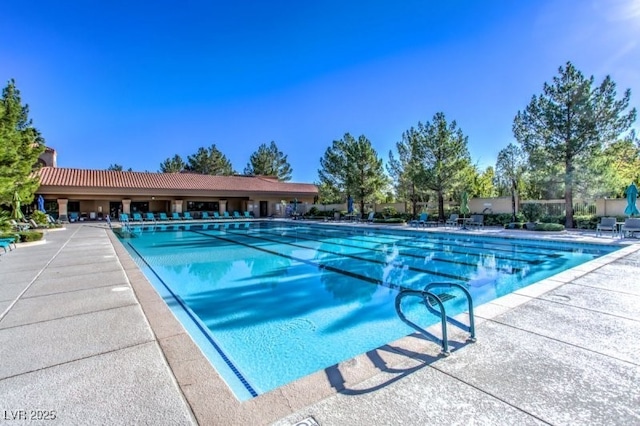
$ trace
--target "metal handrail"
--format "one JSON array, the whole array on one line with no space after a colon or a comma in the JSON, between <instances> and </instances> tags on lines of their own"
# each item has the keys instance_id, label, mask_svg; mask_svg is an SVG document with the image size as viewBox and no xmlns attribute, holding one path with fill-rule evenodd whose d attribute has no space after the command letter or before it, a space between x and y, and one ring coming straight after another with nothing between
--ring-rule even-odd
<instances>
[{"instance_id":1,"label":"metal handrail","mask_svg":"<svg viewBox=\"0 0 640 426\"><path fill-rule=\"evenodd\" d=\"M438 341L442 347L442 355L447 356L450 354L448 342L447 322L470 333L470 337L466 341L471 342L476 342L475 329L475 323L473 309L473 302L470 292L460 284L451 282L437 282L428 284L422 290L404 289L399 292L395 300L395 305L396 311L402 320L418 330L427 338ZM422 298L426 307L430 313L440 316L440 320L442 331L442 339L437 338L407 319L401 309L401 300L407 296L413 296ZM457 288L461 290L467 299L468 304L469 326L451 317L447 316L444 304L440 297L429 290L437 287ZM439 310L434 308L434 302L439 308Z\"/></svg>"},{"instance_id":2,"label":"metal handrail","mask_svg":"<svg viewBox=\"0 0 640 426\"><path fill-rule=\"evenodd\" d=\"M469 332L470 334L468 341L474 342L476 341L475 332L475 324L473 308L473 302L471 294L463 285L452 282L435 282L426 285L423 289L424 292L430 292L431 289L437 287L456 288L462 291L468 302L469 325L464 324L457 320L451 317L445 317L448 321L457 327ZM427 308L431 311L433 310L433 306L427 303Z\"/></svg>"},{"instance_id":3,"label":"metal handrail","mask_svg":"<svg viewBox=\"0 0 640 426\"><path fill-rule=\"evenodd\" d=\"M396 297L395 304L396 311L403 321L411 323L412 326L417 329L428 338L438 340L442 347L442 355L449 356L450 352L448 346L448 339L446 323L446 313L444 305L440 298L436 295L432 293L418 290L405 289L400 291ZM440 312L430 309L431 312L439 314L441 318L442 335L442 339L438 339L415 325L404 316L400 307L401 299L407 296L415 296L423 298L424 302L426 306L431 305L427 298L431 297L440 307Z\"/></svg>"}]
</instances>

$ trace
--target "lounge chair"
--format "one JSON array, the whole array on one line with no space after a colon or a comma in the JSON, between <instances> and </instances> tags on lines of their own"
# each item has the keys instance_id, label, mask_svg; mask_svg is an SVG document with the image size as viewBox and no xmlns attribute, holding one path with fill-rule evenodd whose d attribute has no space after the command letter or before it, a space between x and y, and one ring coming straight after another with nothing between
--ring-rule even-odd
<instances>
[{"instance_id":1,"label":"lounge chair","mask_svg":"<svg viewBox=\"0 0 640 426\"><path fill-rule=\"evenodd\" d=\"M129 215L125 213L121 213L119 216L119 221L122 222L129 222Z\"/></svg>"},{"instance_id":2,"label":"lounge chair","mask_svg":"<svg viewBox=\"0 0 640 426\"><path fill-rule=\"evenodd\" d=\"M156 220L155 215L151 212L147 212L145 216L145 220L155 222Z\"/></svg>"},{"instance_id":3,"label":"lounge chair","mask_svg":"<svg viewBox=\"0 0 640 426\"><path fill-rule=\"evenodd\" d=\"M159 220L164 221L170 220L169 219L166 214L167 213L162 212L160 213L159 214Z\"/></svg>"},{"instance_id":4,"label":"lounge chair","mask_svg":"<svg viewBox=\"0 0 640 426\"><path fill-rule=\"evenodd\" d=\"M633 236L636 232L640 233L640 218L627 218L621 228L621 233L622 237Z\"/></svg>"},{"instance_id":5,"label":"lounge chair","mask_svg":"<svg viewBox=\"0 0 640 426\"><path fill-rule=\"evenodd\" d=\"M613 238L618 230L616 221L617 221L615 217L602 217L596 228L596 236L602 235L602 231L610 231Z\"/></svg>"},{"instance_id":6,"label":"lounge chair","mask_svg":"<svg viewBox=\"0 0 640 426\"><path fill-rule=\"evenodd\" d=\"M132 219L130 219L134 222L143 222L143 219L141 214L139 213L133 213L132 215Z\"/></svg>"},{"instance_id":7,"label":"lounge chair","mask_svg":"<svg viewBox=\"0 0 640 426\"><path fill-rule=\"evenodd\" d=\"M218 212L214 212L213 215L214 215L214 219L219 219L221 218L219 213Z\"/></svg>"},{"instance_id":8,"label":"lounge chair","mask_svg":"<svg viewBox=\"0 0 640 426\"><path fill-rule=\"evenodd\" d=\"M223 214L223 218L226 219L230 219L231 217L228 212L229 211L225 211Z\"/></svg>"},{"instance_id":9,"label":"lounge chair","mask_svg":"<svg viewBox=\"0 0 640 426\"><path fill-rule=\"evenodd\" d=\"M426 226L426 224L428 217L428 213L421 213L418 219L411 220L408 225L415 227L422 226L422 227Z\"/></svg>"},{"instance_id":10,"label":"lounge chair","mask_svg":"<svg viewBox=\"0 0 640 426\"><path fill-rule=\"evenodd\" d=\"M244 211L244 217L249 219L253 218L252 217L249 211Z\"/></svg>"},{"instance_id":11,"label":"lounge chair","mask_svg":"<svg viewBox=\"0 0 640 426\"><path fill-rule=\"evenodd\" d=\"M473 214L475 215L471 215L470 219L466 222L467 227L474 227L478 229L485 227L484 226L484 215L480 214Z\"/></svg>"},{"instance_id":12,"label":"lounge chair","mask_svg":"<svg viewBox=\"0 0 640 426\"><path fill-rule=\"evenodd\" d=\"M10 223L12 227L15 231L24 231L29 229L30 228L29 224L28 224L21 222L17 222L16 220L12 219L11 218Z\"/></svg>"},{"instance_id":13,"label":"lounge chair","mask_svg":"<svg viewBox=\"0 0 640 426\"><path fill-rule=\"evenodd\" d=\"M208 212L204 211L206 212L202 212L201 216L201 220L202 219L206 220L211 219L208 213Z\"/></svg>"},{"instance_id":14,"label":"lounge chair","mask_svg":"<svg viewBox=\"0 0 640 426\"><path fill-rule=\"evenodd\" d=\"M0 240L0 247L2 247L3 248L5 253L14 249L17 248L15 240L16 239L2 238ZM13 248L10 246L13 245Z\"/></svg>"},{"instance_id":15,"label":"lounge chair","mask_svg":"<svg viewBox=\"0 0 640 426\"><path fill-rule=\"evenodd\" d=\"M457 214L451 214L449 218L445 221L445 227L447 227L450 225L454 227L457 227L458 225L458 221L459 215Z\"/></svg>"},{"instance_id":16,"label":"lounge chair","mask_svg":"<svg viewBox=\"0 0 640 426\"><path fill-rule=\"evenodd\" d=\"M183 219L188 220L193 220L193 218L190 213L190 212L187 211L183 213Z\"/></svg>"},{"instance_id":17,"label":"lounge chair","mask_svg":"<svg viewBox=\"0 0 640 426\"><path fill-rule=\"evenodd\" d=\"M36 223L34 219L29 219L30 228L33 229L46 228L49 226L42 224L40 224Z\"/></svg>"},{"instance_id":18,"label":"lounge chair","mask_svg":"<svg viewBox=\"0 0 640 426\"><path fill-rule=\"evenodd\" d=\"M233 213L233 217L237 219L238 219L242 218L238 211L234 211Z\"/></svg>"},{"instance_id":19,"label":"lounge chair","mask_svg":"<svg viewBox=\"0 0 640 426\"><path fill-rule=\"evenodd\" d=\"M171 219L174 220L181 220L182 218L178 212L173 212L172 215Z\"/></svg>"}]
</instances>

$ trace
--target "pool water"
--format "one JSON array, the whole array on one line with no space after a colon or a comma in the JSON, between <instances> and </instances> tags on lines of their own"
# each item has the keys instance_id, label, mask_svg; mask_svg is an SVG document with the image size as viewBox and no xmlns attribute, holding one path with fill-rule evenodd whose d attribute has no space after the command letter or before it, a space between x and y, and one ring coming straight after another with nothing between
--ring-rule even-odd
<instances>
[{"instance_id":1,"label":"pool water","mask_svg":"<svg viewBox=\"0 0 640 426\"><path fill-rule=\"evenodd\" d=\"M430 282L454 282L467 285L476 306L615 250L613 246L475 236L466 234L376 230L365 227L352 227L272 221L230 222L220 224L144 227L119 237L134 259L238 398L245 400L416 332L398 317L394 302L400 288L420 289ZM424 328L440 320L431 314L416 299L406 298L401 308L409 320ZM447 313L455 314L467 310L464 297L454 297L446 302Z\"/></svg>"}]
</instances>

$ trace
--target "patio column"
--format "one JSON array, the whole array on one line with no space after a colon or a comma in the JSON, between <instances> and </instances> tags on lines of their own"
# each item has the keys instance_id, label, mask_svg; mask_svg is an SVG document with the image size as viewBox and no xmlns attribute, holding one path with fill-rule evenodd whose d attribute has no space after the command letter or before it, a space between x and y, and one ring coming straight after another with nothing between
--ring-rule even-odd
<instances>
[{"instance_id":1,"label":"patio column","mask_svg":"<svg viewBox=\"0 0 640 426\"><path fill-rule=\"evenodd\" d=\"M226 211L227 211L227 200L220 200L219 203L219 213L222 214Z\"/></svg>"},{"instance_id":2,"label":"patio column","mask_svg":"<svg viewBox=\"0 0 640 426\"><path fill-rule=\"evenodd\" d=\"M183 212L183 200L173 200L172 203L172 212L181 213Z\"/></svg>"},{"instance_id":3,"label":"patio column","mask_svg":"<svg viewBox=\"0 0 640 426\"><path fill-rule=\"evenodd\" d=\"M130 208L131 203L131 199L123 199L122 202L122 209L123 209L122 213L129 214L131 213Z\"/></svg>"},{"instance_id":4,"label":"patio column","mask_svg":"<svg viewBox=\"0 0 640 426\"><path fill-rule=\"evenodd\" d=\"M58 220L63 221L68 221L68 199L57 199L58 207L58 214L59 212Z\"/></svg>"}]
</instances>

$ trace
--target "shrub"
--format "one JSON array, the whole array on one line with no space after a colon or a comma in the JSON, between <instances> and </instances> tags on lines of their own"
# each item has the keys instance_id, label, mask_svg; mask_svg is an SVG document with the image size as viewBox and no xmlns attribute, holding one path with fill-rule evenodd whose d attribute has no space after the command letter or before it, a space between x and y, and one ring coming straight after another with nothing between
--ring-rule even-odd
<instances>
[{"instance_id":1,"label":"shrub","mask_svg":"<svg viewBox=\"0 0 640 426\"><path fill-rule=\"evenodd\" d=\"M534 230L537 231L562 231L565 229L564 225L553 223L536 223Z\"/></svg>"},{"instance_id":2,"label":"shrub","mask_svg":"<svg viewBox=\"0 0 640 426\"><path fill-rule=\"evenodd\" d=\"M38 210L37 210L32 213L31 218L32 219L39 225L45 225L49 223L48 218L46 214Z\"/></svg>"},{"instance_id":3,"label":"shrub","mask_svg":"<svg viewBox=\"0 0 640 426\"><path fill-rule=\"evenodd\" d=\"M20 233L19 231L20 242L28 242L39 241L43 238L44 234L42 232L36 231L21 231Z\"/></svg>"},{"instance_id":4,"label":"shrub","mask_svg":"<svg viewBox=\"0 0 640 426\"><path fill-rule=\"evenodd\" d=\"M509 222L511 223L504 224L505 229L522 229L523 227L523 223L519 222Z\"/></svg>"},{"instance_id":5,"label":"shrub","mask_svg":"<svg viewBox=\"0 0 640 426\"><path fill-rule=\"evenodd\" d=\"M531 222L537 222L543 214L543 209L541 204L533 203L522 204L522 212L526 219Z\"/></svg>"},{"instance_id":6,"label":"shrub","mask_svg":"<svg viewBox=\"0 0 640 426\"><path fill-rule=\"evenodd\" d=\"M398 214L397 210L393 207L386 207L384 208L383 209L383 215L387 217L394 217L398 215Z\"/></svg>"},{"instance_id":7,"label":"shrub","mask_svg":"<svg viewBox=\"0 0 640 426\"><path fill-rule=\"evenodd\" d=\"M320 211L314 206L310 208L309 213L310 215L315 216L319 215Z\"/></svg>"},{"instance_id":8,"label":"shrub","mask_svg":"<svg viewBox=\"0 0 640 426\"><path fill-rule=\"evenodd\" d=\"M382 219L376 218L374 220L375 223L405 223L405 220L401 218L397 217L395 217L393 218Z\"/></svg>"}]
</instances>

